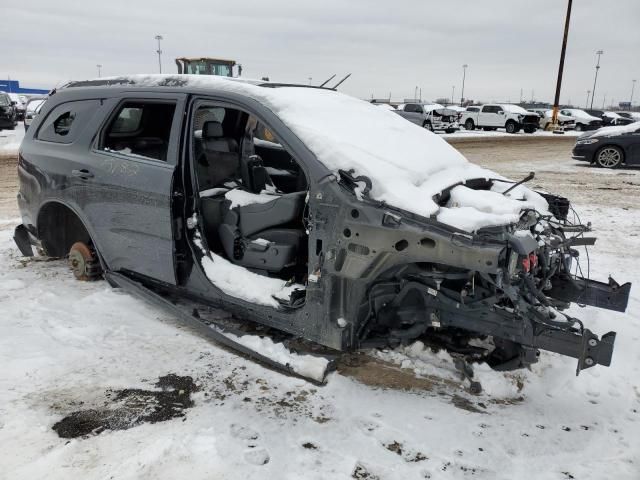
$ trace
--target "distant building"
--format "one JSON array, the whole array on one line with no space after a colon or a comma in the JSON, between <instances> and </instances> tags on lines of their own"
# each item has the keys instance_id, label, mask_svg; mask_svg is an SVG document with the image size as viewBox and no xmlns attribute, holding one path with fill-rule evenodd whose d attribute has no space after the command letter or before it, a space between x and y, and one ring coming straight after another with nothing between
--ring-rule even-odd
<instances>
[{"instance_id":1,"label":"distant building","mask_svg":"<svg viewBox=\"0 0 640 480\"><path fill-rule=\"evenodd\" d=\"M15 80L0 80L0 90L9 93L32 94L46 94L50 91L46 89L37 89L20 87L19 81Z\"/></svg>"}]
</instances>

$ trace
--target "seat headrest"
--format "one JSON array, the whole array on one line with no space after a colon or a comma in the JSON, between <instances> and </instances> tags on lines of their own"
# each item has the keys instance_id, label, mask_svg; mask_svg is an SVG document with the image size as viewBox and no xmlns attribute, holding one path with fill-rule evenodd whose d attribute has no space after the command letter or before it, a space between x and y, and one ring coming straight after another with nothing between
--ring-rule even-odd
<instances>
[{"instance_id":1,"label":"seat headrest","mask_svg":"<svg viewBox=\"0 0 640 480\"><path fill-rule=\"evenodd\" d=\"M204 139L215 138L219 138L223 137L223 129L221 123L214 121L208 121L204 123L202 131L202 138Z\"/></svg>"}]
</instances>

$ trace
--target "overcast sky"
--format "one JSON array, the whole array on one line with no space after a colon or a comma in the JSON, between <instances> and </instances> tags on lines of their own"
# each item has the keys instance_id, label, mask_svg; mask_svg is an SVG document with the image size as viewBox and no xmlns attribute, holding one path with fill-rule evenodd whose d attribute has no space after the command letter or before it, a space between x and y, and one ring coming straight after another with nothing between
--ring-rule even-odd
<instances>
[{"instance_id":1,"label":"overcast sky","mask_svg":"<svg viewBox=\"0 0 640 480\"><path fill-rule=\"evenodd\" d=\"M478 100L518 102L522 91L525 99L553 100L567 0L406 0L378 2L361 0L283 1L152 0L68 1L31 0L20 2L1 0L3 20L0 36L0 78L18 79L24 87L48 88L72 80L97 77L96 63L102 64L102 75L158 72L154 34L163 34L163 72L177 72L173 59L179 56L209 56L234 59L243 64L245 77L269 76L271 80L319 83L336 72L338 78L348 73L353 75L339 89L360 97L387 97L390 92L394 99L413 97L415 85L422 89L422 97L428 100L451 95L453 85L459 102L463 63L468 65L464 96ZM594 105L602 106L603 94L617 102L630 100L632 79L640 79L640 0L574 0L561 101L583 105L593 84L596 50L604 49ZM634 96L634 104L640 103L640 82Z\"/></svg>"}]
</instances>

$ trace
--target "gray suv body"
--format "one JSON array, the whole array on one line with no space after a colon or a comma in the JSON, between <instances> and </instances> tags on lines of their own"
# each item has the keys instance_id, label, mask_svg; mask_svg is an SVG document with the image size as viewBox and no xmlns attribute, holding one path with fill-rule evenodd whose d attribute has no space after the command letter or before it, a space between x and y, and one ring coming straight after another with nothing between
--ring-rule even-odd
<instances>
[{"instance_id":1,"label":"gray suv body","mask_svg":"<svg viewBox=\"0 0 640 480\"><path fill-rule=\"evenodd\" d=\"M19 153L19 205L23 223L16 229L15 240L24 255L33 255L32 244L41 247L48 256L67 258L79 279L100 278L163 303L167 298L186 299L228 310L236 316L339 351L404 344L418 338L446 348L470 361L486 361L497 368L518 368L537 361L539 348L578 358L578 370L611 361L615 332L599 338L568 315L562 321L552 313L577 302L624 312L631 285L604 284L570 274L575 245L590 244L591 240L571 237L570 231L584 233L585 228L567 223L568 202L559 196L545 195L558 223L545 223L533 212L527 210L516 224L489 227L470 233L372 198L370 178L357 172L326 167L307 143L257 94L247 94L237 86L219 88L182 76L162 76L147 82L127 77L74 83L51 94L26 134ZM270 302L240 296L213 278L218 271L258 274L265 282L278 281L298 287ZM542 224L556 243L541 247L532 235ZM502 181L480 178L465 182L470 189L485 190ZM275 89L307 90L302 86L259 84L257 92ZM438 205L445 205L452 193L450 187L433 196ZM474 338L490 339L490 347L471 346ZM258 199L252 205L237 200L244 196ZM417 128L384 116L404 128Z\"/></svg>"}]
</instances>

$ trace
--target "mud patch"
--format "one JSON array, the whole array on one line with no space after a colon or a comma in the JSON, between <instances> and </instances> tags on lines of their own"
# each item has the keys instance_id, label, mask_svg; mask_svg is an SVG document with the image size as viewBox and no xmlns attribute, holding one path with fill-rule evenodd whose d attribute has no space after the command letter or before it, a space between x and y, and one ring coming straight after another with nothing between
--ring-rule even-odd
<instances>
[{"instance_id":1,"label":"mud patch","mask_svg":"<svg viewBox=\"0 0 640 480\"><path fill-rule=\"evenodd\" d=\"M62 438L74 438L99 434L106 430L125 430L144 423L155 423L185 416L184 410L194 405L190 394L198 389L191 376L178 376L173 373L159 378L155 385L159 390L128 389L118 390L108 390L105 394L107 400L103 406L99 408L80 410L71 413L51 427Z\"/></svg>"},{"instance_id":2,"label":"mud patch","mask_svg":"<svg viewBox=\"0 0 640 480\"><path fill-rule=\"evenodd\" d=\"M434 392L440 390L444 387L463 390L462 386L450 380L432 376L417 376L413 370L402 368L390 362L363 354L352 354L341 357L337 366L338 372L368 386L388 389L408 391L423 391Z\"/></svg>"}]
</instances>

